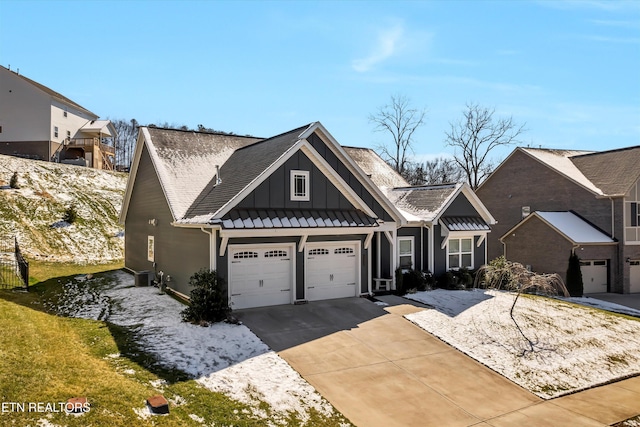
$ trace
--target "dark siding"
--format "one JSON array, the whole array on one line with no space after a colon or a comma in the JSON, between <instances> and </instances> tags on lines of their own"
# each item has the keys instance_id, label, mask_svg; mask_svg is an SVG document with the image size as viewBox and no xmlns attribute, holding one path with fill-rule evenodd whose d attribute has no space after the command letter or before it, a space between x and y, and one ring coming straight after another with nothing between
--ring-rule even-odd
<instances>
[{"instance_id":1,"label":"dark siding","mask_svg":"<svg viewBox=\"0 0 640 427\"><path fill-rule=\"evenodd\" d=\"M307 209L356 209L347 199L311 161L305 154L299 151L295 154L256 188L253 192L244 198L237 206L247 208ZM290 178L291 170L302 170L310 172L310 201L292 201L290 197Z\"/></svg>"},{"instance_id":2,"label":"dark siding","mask_svg":"<svg viewBox=\"0 0 640 427\"><path fill-rule=\"evenodd\" d=\"M271 238L235 238L229 239L228 245L242 244L253 245L258 244L281 243L291 243L295 244L296 280L296 299L300 300L305 299L304 268L305 262L304 251L299 253L298 249L299 237L275 237ZM366 293L368 289L368 253L363 247L364 241L367 235L345 235L341 236L309 236L307 242L319 242L350 241L360 241L361 245L360 249L361 253L361 284L360 289L361 293ZM224 257L220 256L218 250L217 264L218 266L217 271L226 281L228 277L228 250ZM218 246L221 240L218 239Z\"/></svg>"},{"instance_id":3,"label":"dark siding","mask_svg":"<svg viewBox=\"0 0 640 427\"><path fill-rule=\"evenodd\" d=\"M452 202L442 216L472 216L479 217L480 215L469 201L464 194L460 193Z\"/></svg>"},{"instance_id":4,"label":"dark siding","mask_svg":"<svg viewBox=\"0 0 640 427\"><path fill-rule=\"evenodd\" d=\"M369 193L361 183L358 178L353 175L349 170L325 144L317 135L313 134L308 139L308 140L314 148L338 173L342 177L344 181L348 183L355 192L363 201L369 205L379 218L385 221L393 221L392 216L377 202L370 204L375 199L372 194Z\"/></svg>"},{"instance_id":5,"label":"dark siding","mask_svg":"<svg viewBox=\"0 0 640 427\"><path fill-rule=\"evenodd\" d=\"M474 247L473 246L474 254L474 269L478 270L477 269L486 263L485 256L485 250L486 240L478 247L477 243L481 237L475 235L473 243Z\"/></svg>"},{"instance_id":6,"label":"dark siding","mask_svg":"<svg viewBox=\"0 0 640 427\"><path fill-rule=\"evenodd\" d=\"M154 270L153 264L147 260L147 236L153 235L155 239L155 249L156 271L162 271L172 278L170 286L180 292L189 295L190 291L188 284L189 277L200 268L209 268L209 236L199 230L179 228L171 226L173 219L145 145L143 150L133 189L125 223L125 267L135 271ZM154 217L158 222L157 226L151 226L148 221Z\"/></svg>"},{"instance_id":7,"label":"dark siding","mask_svg":"<svg viewBox=\"0 0 640 427\"><path fill-rule=\"evenodd\" d=\"M412 269L423 271L428 269L428 264L425 264L423 260L423 254L421 242L421 227L406 227L404 228L400 228L397 233L399 237L402 236L410 236L414 237L414 260L415 264Z\"/></svg>"},{"instance_id":8,"label":"dark siding","mask_svg":"<svg viewBox=\"0 0 640 427\"><path fill-rule=\"evenodd\" d=\"M434 239L434 270L433 274L436 276L440 276L446 272L447 259L446 248L441 250L441 246L444 239L441 235L441 225L433 225Z\"/></svg>"}]
</instances>

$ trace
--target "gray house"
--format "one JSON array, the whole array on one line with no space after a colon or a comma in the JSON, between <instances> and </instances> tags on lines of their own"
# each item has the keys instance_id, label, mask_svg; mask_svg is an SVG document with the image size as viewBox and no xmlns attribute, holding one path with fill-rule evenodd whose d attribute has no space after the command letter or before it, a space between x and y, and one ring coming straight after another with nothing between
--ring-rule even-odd
<instances>
[{"instance_id":1,"label":"gray house","mask_svg":"<svg viewBox=\"0 0 640 427\"><path fill-rule=\"evenodd\" d=\"M316 122L267 139L146 127L141 128L120 219L125 226L125 267L135 272L150 271L163 276L172 290L185 296L189 294L188 278L201 268L215 269L227 282L230 306L235 309L364 295L376 290L393 288L395 270L399 266L438 271L466 265L470 254L473 268L485 262L485 236L493 219L465 185L454 185L434 191L414 189L424 195L396 205L395 197L413 190L371 150L342 147L320 123ZM412 200L426 200L437 193L439 202L432 215L408 214Z\"/></svg>"},{"instance_id":2,"label":"gray house","mask_svg":"<svg viewBox=\"0 0 640 427\"><path fill-rule=\"evenodd\" d=\"M640 146L601 152L523 148L516 148L477 189L477 194L498 221L489 239L489 260L503 254L509 259L530 266L533 271L544 273L557 273L564 277L568 264L569 255L573 251L580 257L585 293L602 292L640 292L640 170Z\"/></svg>"}]
</instances>

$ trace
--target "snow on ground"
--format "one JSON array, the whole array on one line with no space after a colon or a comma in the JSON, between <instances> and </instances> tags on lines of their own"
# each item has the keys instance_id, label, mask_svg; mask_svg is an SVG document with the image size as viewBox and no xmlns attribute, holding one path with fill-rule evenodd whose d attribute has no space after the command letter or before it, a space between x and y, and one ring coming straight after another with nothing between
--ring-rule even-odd
<instances>
[{"instance_id":1,"label":"snow on ground","mask_svg":"<svg viewBox=\"0 0 640 427\"><path fill-rule=\"evenodd\" d=\"M304 379L245 326L219 323L204 327L182 322L180 315L185 306L167 295L161 295L155 287L135 287L132 275L119 271L106 274L114 279L107 285L99 285L99 280L84 280L81 276L65 285L65 292L59 301L58 312L69 316L105 320L118 325L131 328L135 333L137 343L148 353L154 355L163 366L180 370L190 375L209 390L223 393L252 407L255 415L270 418L268 422L278 425L286 423L288 413L293 412L303 421L307 421L311 407L323 415L330 416L333 412L331 405L316 392ZM270 415L258 407L260 402L267 402L271 409ZM114 358L120 355L109 355Z\"/></svg>"},{"instance_id":2,"label":"snow on ground","mask_svg":"<svg viewBox=\"0 0 640 427\"><path fill-rule=\"evenodd\" d=\"M99 170L77 166L25 159L9 156L0 155L0 236L17 236L22 251L28 258L58 262L101 263L122 259L124 252L124 240L118 220L127 180L127 174ZM75 205L79 220L72 224L62 221L66 208ZM18 173L18 189L11 189L8 184L14 172Z\"/></svg>"},{"instance_id":3,"label":"snow on ground","mask_svg":"<svg viewBox=\"0 0 640 427\"><path fill-rule=\"evenodd\" d=\"M549 298L525 295L519 296L514 311L514 317L525 336L531 341L531 345L523 338L509 314L516 294L504 292L477 289L469 291L456 291L436 290L406 295L406 297L429 305L435 308L404 316L409 320L499 373L543 398L551 398L640 373L640 322L586 307L582 307Z\"/></svg>"},{"instance_id":4,"label":"snow on ground","mask_svg":"<svg viewBox=\"0 0 640 427\"><path fill-rule=\"evenodd\" d=\"M557 298L559 299L574 303L576 304L588 306L604 310L628 315L638 317L640 317L640 310L635 309L611 302L601 300L596 298L590 297L569 297L565 298Z\"/></svg>"}]
</instances>

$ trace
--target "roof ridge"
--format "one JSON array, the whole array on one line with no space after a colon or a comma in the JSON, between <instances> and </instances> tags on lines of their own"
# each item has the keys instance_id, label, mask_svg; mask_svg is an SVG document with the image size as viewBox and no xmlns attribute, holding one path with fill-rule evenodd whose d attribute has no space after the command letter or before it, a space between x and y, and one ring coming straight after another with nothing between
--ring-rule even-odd
<instances>
[{"instance_id":1,"label":"roof ridge","mask_svg":"<svg viewBox=\"0 0 640 427\"><path fill-rule=\"evenodd\" d=\"M296 132L302 129L306 129L310 127L314 122L301 126L297 128L289 130L290 131L283 132L277 135L269 137L248 145L237 149L236 152L250 147L254 147L265 142L267 142L283 136L292 133Z\"/></svg>"},{"instance_id":2,"label":"roof ridge","mask_svg":"<svg viewBox=\"0 0 640 427\"><path fill-rule=\"evenodd\" d=\"M603 151L595 151L588 153L583 154L574 156L571 156L572 160L574 158L579 158L588 156L592 156L610 153L612 153L636 149L640 148L640 145L625 147L620 148Z\"/></svg>"},{"instance_id":3,"label":"roof ridge","mask_svg":"<svg viewBox=\"0 0 640 427\"><path fill-rule=\"evenodd\" d=\"M181 132L186 133L193 133L205 135L231 136L235 137L244 138L258 139L262 140L265 138L255 136L247 135L241 135L233 133L229 133L222 131L217 131L213 132L207 131L201 131L190 129L182 129L174 128L159 126L152 124L146 125L140 125L137 127L144 127L152 129Z\"/></svg>"}]
</instances>

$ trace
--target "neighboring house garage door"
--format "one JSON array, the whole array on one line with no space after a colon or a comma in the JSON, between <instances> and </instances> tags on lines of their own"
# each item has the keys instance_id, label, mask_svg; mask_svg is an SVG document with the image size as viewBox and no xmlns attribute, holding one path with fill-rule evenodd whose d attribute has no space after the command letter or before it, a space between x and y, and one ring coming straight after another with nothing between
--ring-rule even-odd
<instances>
[{"instance_id":1,"label":"neighboring house garage door","mask_svg":"<svg viewBox=\"0 0 640 427\"><path fill-rule=\"evenodd\" d=\"M293 251L291 246L261 246L235 245L229 248L229 290L232 309L238 309L291 303L293 264Z\"/></svg>"},{"instance_id":2,"label":"neighboring house garage door","mask_svg":"<svg viewBox=\"0 0 640 427\"><path fill-rule=\"evenodd\" d=\"M305 278L306 282L306 299L310 301L357 296L360 273L359 252L360 242L328 242L320 243L306 244L306 273Z\"/></svg>"},{"instance_id":3,"label":"neighboring house garage door","mask_svg":"<svg viewBox=\"0 0 640 427\"><path fill-rule=\"evenodd\" d=\"M590 293L607 292L607 260L600 260L588 261L580 260L581 270L585 294Z\"/></svg>"},{"instance_id":4,"label":"neighboring house garage door","mask_svg":"<svg viewBox=\"0 0 640 427\"><path fill-rule=\"evenodd\" d=\"M630 263L630 293L636 293L640 292L640 260L632 260Z\"/></svg>"}]
</instances>

